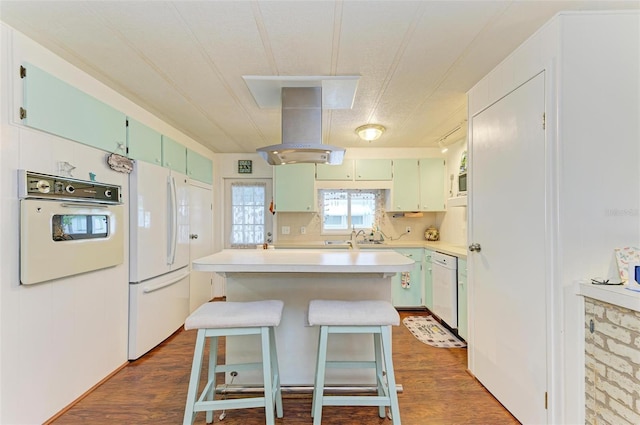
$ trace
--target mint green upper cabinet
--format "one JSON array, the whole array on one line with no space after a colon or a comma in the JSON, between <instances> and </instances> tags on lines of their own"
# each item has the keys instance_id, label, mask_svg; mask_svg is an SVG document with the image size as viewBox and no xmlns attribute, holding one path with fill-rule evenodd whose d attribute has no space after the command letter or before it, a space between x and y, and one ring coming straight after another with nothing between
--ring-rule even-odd
<instances>
[{"instance_id":1,"label":"mint green upper cabinet","mask_svg":"<svg viewBox=\"0 0 640 425\"><path fill-rule=\"evenodd\" d=\"M211 185L213 181L213 167L212 160L201 155L187 148L186 155L187 176L192 179L200 181Z\"/></svg>"},{"instance_id":2,"label":"mint green upper cabinet","mask_svg":"<svg viewBox=\"0 0 640 425\"><path fill-rule=\"evenodd\" d=\"M388 159L357 159L355 162L355 180L366 181L379 181L392 180L393 176L393 171L392 160Z\"/></svg>"},{"instance_id":3,"label":"mint green upper cabinet","mask_svg":"<svg viewBox=\"0 0 640 425\"><path fill-rule=\"evenodd\" d=\"M419 211L419 198L420 194L419 185L419 164L417 159L393 159L393 181L390 207L390 211Z\"/></svg>"},{"instance_id":4,"label":"mint green upper cabinet","mask_svg":"<svg viewBox=\"0 0 640 425\"><path fill-rule=\"evenodd\" d=\"M126 140L126 115L61 80L30 64L23 64L27 74L24 78L24 107L26 115L22 122L27 126L110 152L125 154Z\"/></svg>"},{"instance_id":5,"label":"mint green upper cabinet","mask_svg":"<svg viewBox=\"0 0 640 425\"><path fill-rule=\"evenodd\" d=\"M277 212L313 212L317 210L315 192L315 164L288 164L274 167L275 185L275 207Z\"/></svg>"},{"instance_id":6,"label":"mint green upper cabinet","mask_svg":"<svg viewBox=\"0 0 640 425\"><path fill-rule=\"evenodd\" d=\"M185 147L174 140L162 134L162 162L163 166L184 174L186 174L186 147Z\"/></svg>"},{"instance_id":7,"label":"mint green upper cabinet","mask_svg":"<svg viewBox=\"0 0 640 425\"><path fill-rule=\"evenodd\" d=\"M446 209L445 205L444 170L445 167L444 160L440 158L419 159L420 189L420 211L442 211Z\"/></svg>"},{"instance_id":8,"label":"mint green upper cabinet","mask_svg":"<svg viewBox=\"0 0 640 425\"><path fill-rule=\"evenodd\" d=\"M459 336L466 340L468 336L468 306L467 297L468 293L467 276L467 265L466 260L458 258L458 268L457 270L458 280L458 332Z\"/></svg>"},{"instance_id":9,"label":"mint green upper cabinet","mask_svg":"<svg viewBox=\"0 0 640 425\"><path fill-rule=\"evenodd\" d=\"M160 165L162 165L162 137L160 133L132 118L128 118L127 133L128 156L130 158Z\"/></svg>"},{"instance_id":10,"label":"mint green upper cabinet","mask_svg":"<svg viewBox=\"0 0 640 425\"><path fill-rule=\"evenodd\" d=\"M392 287L392 302L395 307L422 307L422 248L416 248L412 249L408 248L406 249L396 249L395 251L412 259L415 261L413 269L407 273L398 273L391 279Z\"/></svg>"},{"instance_id":11,"label":"mint green upper cabinet","mask_svg":"<svg viewBox=\"0 0 640 425\"><path fill-rule=\"evenodd\" d=\"M423 282L424 290L423 288L424 296L423 303L429 310L433 310L433 288L432 265L432 257L433 251L425 249L423 264Z\"/></svg>"},{"instance_id":12,"label":"mint green upper cabinet","mask_svg":"<svg viewBox=\"0 0 640 425\"><path fill-rule=\"evenodd\" d=\"M316 180L328 180L349 181L353 180L353 160L344 160L342 164L338 165L317 164L316 169Z\"/></svg>"}]
</instances>

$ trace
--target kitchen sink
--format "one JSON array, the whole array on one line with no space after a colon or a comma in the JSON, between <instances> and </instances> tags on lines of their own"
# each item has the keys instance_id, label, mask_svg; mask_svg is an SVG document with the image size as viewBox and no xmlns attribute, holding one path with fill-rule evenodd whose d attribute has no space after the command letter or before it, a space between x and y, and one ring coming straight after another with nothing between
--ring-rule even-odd
<instances>
[{"instance_id":1,"label":"kitchen sink","mask_svg":"<svg viewBox=\"0 0 640 425\"><path fill-rule=\"evenodd\" d=\"M324 243L325 245L340 246L347 246L351 244L351 240L325 240ZM376 245L385 243L383 241L373 240L360 240L355 243L358 245Z\"/></svg>"},{"instance_id":2,"label":"kitchen sink","mask_svg":"<svg viewBox=\"0 0 640 425\"><path fill-rule=\"evenodd\" d=\"M346 246L350 244L350 241L346 240L326 240L324 241L325 245L344 245Z\"/></svg>"}]
</instances>

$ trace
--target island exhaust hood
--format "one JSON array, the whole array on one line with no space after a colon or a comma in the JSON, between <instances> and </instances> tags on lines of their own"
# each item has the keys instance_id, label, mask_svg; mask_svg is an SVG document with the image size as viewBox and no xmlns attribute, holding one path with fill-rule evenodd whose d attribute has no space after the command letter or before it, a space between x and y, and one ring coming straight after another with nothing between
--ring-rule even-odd
<instances>
[{"instance_id":1,"label":"island exhaust hood","mask_svg":"<svg viewBox=\"0 0 640 425\"><path fill-rule=\"evenodd\" d=\"M322 87L282 87L281 91L282 131L282 143L257 149L258 153L271 165L278 165L296 163L323 163L335 165L341 164L344 157L345 149L340 147L322 144Z\"/></svg>"}]
</instances>

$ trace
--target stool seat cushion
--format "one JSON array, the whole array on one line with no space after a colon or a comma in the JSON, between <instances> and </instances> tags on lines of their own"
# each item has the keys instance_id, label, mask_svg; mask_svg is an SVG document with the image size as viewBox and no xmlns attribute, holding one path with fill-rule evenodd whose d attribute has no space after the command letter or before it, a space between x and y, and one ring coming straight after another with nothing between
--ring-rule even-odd
<instances>
[{"instance_id":1,"label":"stool seat cushion","mask_svg":"<svg viewBox=\"0 0 640 425\"><path fill-rule=\"evenodd\" d=\"M362 326L399 325L400 318L398 313L391 303L379 300L353 301L321 300L312 300L309 305L308 320L310 325L315 326L331 325L346 326Z\"/></svg>"},{"instance_id":2,"label":"stool seat cushion","mask_svg":"<svg viewBox=\"0 0 640 425\"><path fill-rule=\"evenodd\" d=\"M281 320L284 303L279 300L264 300L266 301L244 302L209 302L202 305L197 309L186 319L184 327L186 330L197 329L206 329L227 328L250 327L278 326Z\"/></svg>"}]
</instances>

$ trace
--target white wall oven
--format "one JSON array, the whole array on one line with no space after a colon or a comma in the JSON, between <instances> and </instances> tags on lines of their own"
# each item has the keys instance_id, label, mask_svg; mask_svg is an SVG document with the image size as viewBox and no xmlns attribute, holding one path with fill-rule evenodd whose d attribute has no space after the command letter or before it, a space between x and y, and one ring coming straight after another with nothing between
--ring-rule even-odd
<instances>
[{"instance_id":1,"label":"white wall oven","mask_svg":"<svg viewBox=\"0 0 640 425\"><path fill-rule=\"evenodd\" d=\"M29 285L122 264L124 257L124 243L123 208L121 204L121 190L119 186L19 170L18 175L18 185L20 201L20 280L22 284Z\"/></svg>"}]
</instances>

